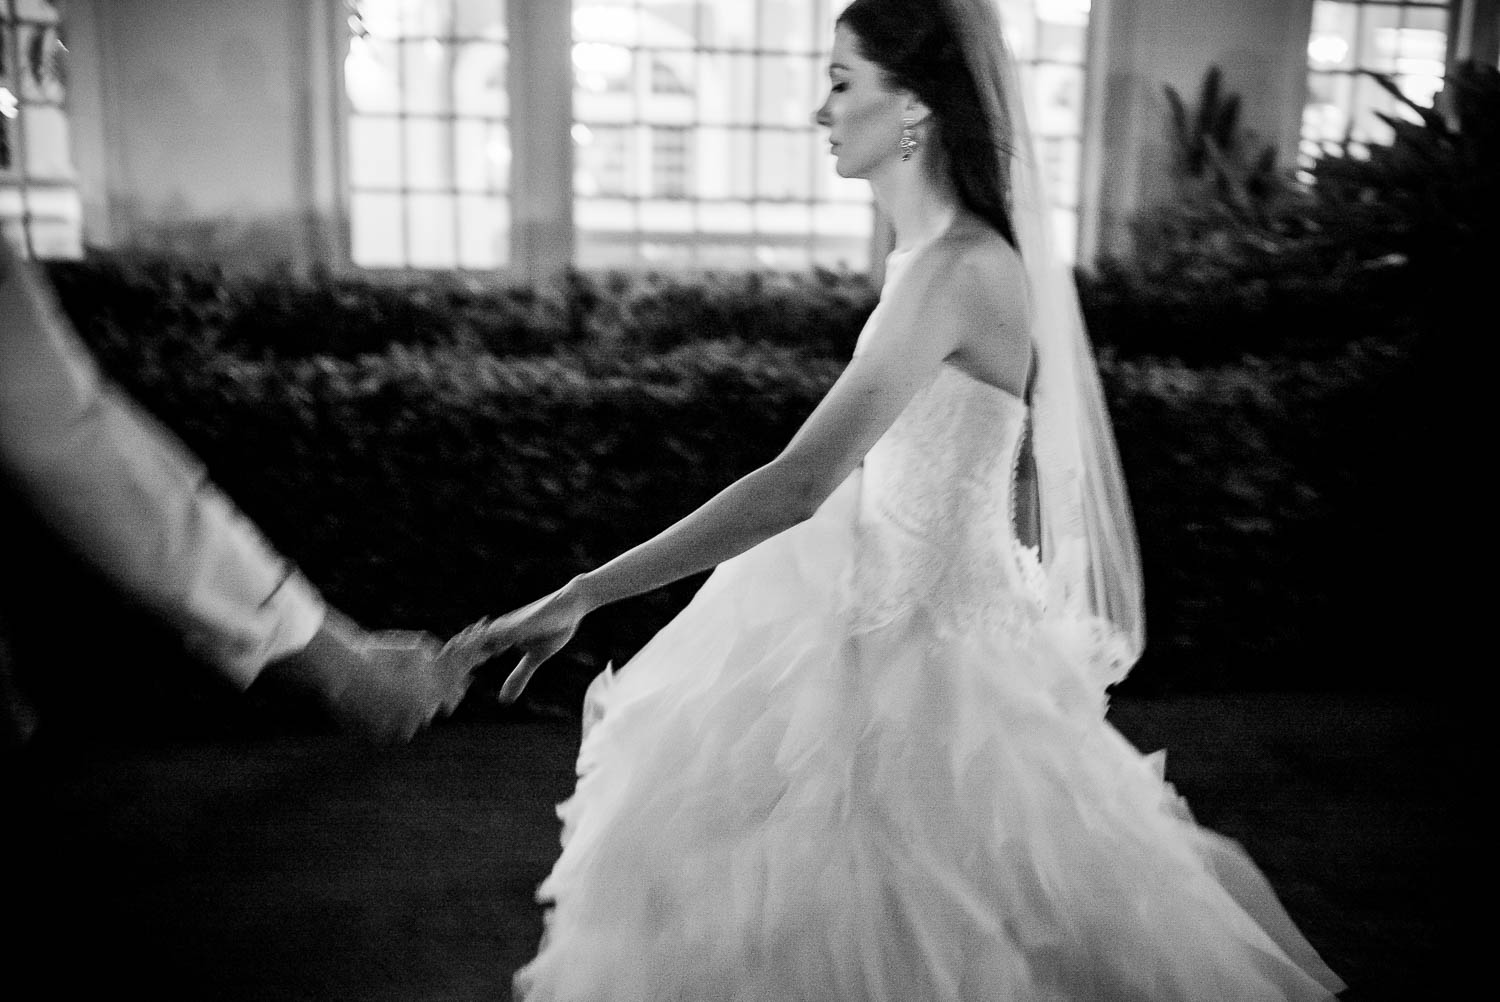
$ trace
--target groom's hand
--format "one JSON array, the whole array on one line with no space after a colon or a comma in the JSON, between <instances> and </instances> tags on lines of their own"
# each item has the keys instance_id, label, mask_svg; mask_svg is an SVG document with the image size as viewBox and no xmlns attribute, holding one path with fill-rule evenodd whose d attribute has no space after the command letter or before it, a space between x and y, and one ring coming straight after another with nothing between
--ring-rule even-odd
<instances>
[{"instance_id":1,"label":"groom's hand","mask_svg":"<svg viewBox=\"0 0 1500 1002\"><path fill-rule=\"evenodd\" d=\"M344 729L383 744L407 742L439 715L452 712L464 696L468 680L440 674L438 640L430 634L410 631L366 631L338 612L330 608L322 626L304 650L271 666L267 673L314 692L328 714Z\"/></svg>"},{"instance_id":2,"label":"groom's hand","mask_svg":"<svg viewBox=\"0 0 1500 1002\"><path fill-rule=\"evenodd\" d=\"M439 642L430 634L401 631L380 631L365 635L357 666L346 687L330 704L331 713L344 729L362 734L377 743L405 743L439 716L453 712L465 691L446 684L435 671Z\"/></svg>"}]
</instances>

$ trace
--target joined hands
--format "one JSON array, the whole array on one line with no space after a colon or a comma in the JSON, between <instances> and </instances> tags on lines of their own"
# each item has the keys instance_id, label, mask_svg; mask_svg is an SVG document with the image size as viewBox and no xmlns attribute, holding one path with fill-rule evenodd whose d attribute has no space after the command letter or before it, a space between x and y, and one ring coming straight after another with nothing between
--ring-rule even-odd
<instances>
[{"instance_id":1,"label":"joined hands","mask_svg":"<svg viewBox=\"0 0 1500 1002\"><path fill-rule=\"evenodd\" d=\"M468 687L468 677L453 674L437 659L441 649L437 638L423 632L400 630L367 631L336 609L328 609L322 624L304 649L269 664L264 674L272 681L312 695L341 728L382 744L406 743L438 717L454 711Z\"/></svg>"},{"instance_id":2,"label":"joined hands","mask_svg":"<svg viewBox=\"0 0 1500 1002\"><path fill-rule=\"evenodd\" d=\"M574 635L582 618L591 610L591 606L574 585L569 585L543 598L495 619L483 618L453 636L439 652L435 670L440 678L450 680L467 679L475 667L513 648L520 648L522 657L501 687L498 698L501 703L511 704L519 697L532 676L541 665L561 650Z\"/></svg>"}]
</instances>

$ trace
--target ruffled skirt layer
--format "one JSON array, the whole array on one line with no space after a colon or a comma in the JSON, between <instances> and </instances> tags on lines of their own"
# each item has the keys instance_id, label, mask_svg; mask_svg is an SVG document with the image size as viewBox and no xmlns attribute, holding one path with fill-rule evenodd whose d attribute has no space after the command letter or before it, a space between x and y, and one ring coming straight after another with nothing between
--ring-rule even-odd
<instances>
[{"instance_id":1,"label":"ruffled skirt layer","mask_svg":"<svg viewBox=\"0 0 1500 1002\"><path fill-rule=\"evenodd\" d=\"M762 1002L972 1002L1143 1002L1326 999L1342 986L1292 924L1263 877L1237 844L1196 826L1151 757L1142 756L1103 720L1102 705L1063 683L1066 638L946 627L939 609L917 606L876 624L859 624L854 568L858 474L813 519L720 567L685 610L619 674L602 676L591 691L575 795L562 805L564 851L539 894L551 907L541 952L516 978L517 997L537 1002L739 1000Z\"/></svg>"}]
</instances>

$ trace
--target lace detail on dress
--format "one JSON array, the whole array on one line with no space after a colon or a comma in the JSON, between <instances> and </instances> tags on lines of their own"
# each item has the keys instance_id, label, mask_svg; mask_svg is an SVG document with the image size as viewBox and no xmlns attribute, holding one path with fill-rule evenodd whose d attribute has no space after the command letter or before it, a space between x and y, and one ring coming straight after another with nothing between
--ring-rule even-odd
<instances>
[{"instance_id":1,"label":"lace detail on dress","mask_svg":"<svg viewBox=\"0 0 1500 1002\"><path fill-rule=\"evenodd\" d=\"M1045 589L1039 582L1040 564L1029 569L1013 527L1013 484L1027 407L1020 399L945 365L934 380L918 394L865 458L860 524L861 544L856 551L856 625L872 629L918 607L929 613L944 632L981 630L1015 637L1029 632L1036 623Z\"/></svg>"}]
</instances>

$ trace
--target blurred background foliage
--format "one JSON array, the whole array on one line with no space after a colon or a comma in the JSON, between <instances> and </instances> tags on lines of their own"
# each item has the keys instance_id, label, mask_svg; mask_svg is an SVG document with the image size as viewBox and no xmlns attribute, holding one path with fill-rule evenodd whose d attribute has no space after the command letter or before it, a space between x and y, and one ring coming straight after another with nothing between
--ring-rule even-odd
<instances>
[{"instance_id":1,"label":"blurred background foliage","mask_svg":"<svg viewBox=\"0 0 1500 1002\"><path fill-rule=\"evenodd\" d=\"M48 266L64 308L109 372L203 456L213 476L336 603L368 625L425 628L443 634L534 597L658 530L778 451L834 379L877 295L865 277L834 273L689 275L572 273L544 288L446 274L387 283L363 276L228 275L209 263L113 256ZM1254 140L1236 133L1234 106L1211 73L1194 111L1174 97L1181 197L1139 224L1137 253L1077 275L1131 488L1147 573L1149 650L1125 692L1399 688L1415 655L1415 598L1427 504L1410 467L1424 437L1416 374L1424 347L1494 272L1500 73L1470 65L1450 80L1446 111L1395 124L1395 141L1361 156L1331 150L1300 179L1271 172ZM575 709L585 683L609 660L621 665L689 599L701 577L602 611L532 691L533 706ZM47 588L91 588L29 583L20 598L33 637L60 627ZM121 620L78 637L99 646L105 665L124 631L154 629ZM39 533L27 559L65 566L69 559ZM93 680L105 716L125 683Z\"/></svg>"},{"instance_id":2,"label":"blurred background foliage","mask_svg":"<svg viewBox=\"0 0 1500 1002\"><path fill-rule=\"evenodd\" d=\"M1428 328L1458 323L1468 327L1500 259L1500 69L1472 62L1459 65L1434 109L1406 102L1420 121L1381 115L1395 130L1392 143L1358 152L1335 146L1297 174L1274 169L1272 152L1239 126L1237 100L1223 92L1216 69L1207 73L1194 109L1175 91L1167 94L1177 167L1172 198L1135 222L1134 254L1101 262L1079 279L1094 338L1129 354L1171 355L1196 364L1229 360L1247 353L1317 357L1363 335L1388 337L1402 328ZM1391 79L1370 73L1387 90L1406 101Z\"/></svg>"}]
</instances>

